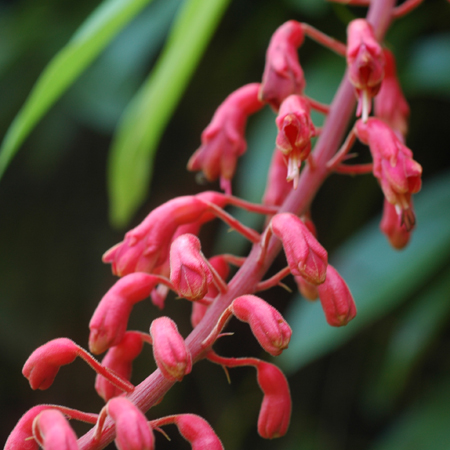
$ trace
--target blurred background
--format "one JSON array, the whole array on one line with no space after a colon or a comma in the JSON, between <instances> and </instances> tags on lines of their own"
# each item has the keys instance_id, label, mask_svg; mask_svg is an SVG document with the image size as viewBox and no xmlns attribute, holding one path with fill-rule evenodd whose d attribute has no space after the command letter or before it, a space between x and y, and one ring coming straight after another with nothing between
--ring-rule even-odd
<instances>
[{"instance_id":1,"label":"blurred background","mask_svg":"<svg viewBox=\"0 0 450 450\"><path fill-rule=\"evenodd\" d=\"M357 319L344 329L332 329L326 323L319 305L274 288L263 295L285 314L294 331L292 345L278 361L288 376L293 396L293 414L289 433L278 441L265 441L257 435L256 424L261 397L253 368L232 369L230 385L220 367L203 361L148 414L149 418L192 411L208 419L228 450L249 448L323 450L449 449L450 433L450 150L448 142L450 97L450 7L445 0L429 0L392 26L385 41L397 57L399 76L411 109L410 131L406 142L423 168L423 191L416 196L417 227L409 247L400 253L391 249L378 229L383 197L374 177L331 176L320 191L311 210L321 241L352 290L358 309ZM175 196L195 193L204 189L185 168L189 157L200 144L200 135L220 101L243 84L261 80L266 47L274 30L289 18L304 21L343 41L347 22L366 10L331 4L321 0L230 0L157 146L153 175L144 204L132 215L126 227L113 227L109 219L107 160L121 116L155 65L177 15L185 4L184 0L156 0L143 7L46 113L27 138L0 181L0 442L4 442L20 416L36 403L55 403L96 413L104 404L93 389L95 374L80 360L62 369L49 391L32 392L20 369L33 349L56 337L68 337L87 348L88 322L99 300L115 281L110 268L101 262L102 253L121 240L126 229L139 223L153 208ZM46 66L101 2L82 0L0 0L0 133L3 137ZM274 114L267 108L250 120L247 130L249 144L233 184L236 193L255 202L261 198L275 138ZM306 94L329 103L344 71L344 60L307 39L299 53L307 84ZM215 222L202 231L202 246L207 257L224 250L244 255L248 246ZM230 327L236 333L217 344L217 352L228 356L264 356L246 327L232 321ZM183 335L190 333L190 304L170 297L163 312L176 320ZM147 331L151 320L162 313L149 302L141 302L132 313L130 328ZM138 383L155 368L150 348L146 348L136 363L132 381ZM173 441L157 436L157 448L190 448L174 430L166 429ZM257 218L241 214L246 223L258 226ZM367 157L368 151L362 146L356 148ZM280 256L274 271L285 263ZM78 434L89 428L76 425ZM319 126L322 118L316 114L314 121ZM218 189L213 182L206 189Z\"/></svg>"}]
</instances>

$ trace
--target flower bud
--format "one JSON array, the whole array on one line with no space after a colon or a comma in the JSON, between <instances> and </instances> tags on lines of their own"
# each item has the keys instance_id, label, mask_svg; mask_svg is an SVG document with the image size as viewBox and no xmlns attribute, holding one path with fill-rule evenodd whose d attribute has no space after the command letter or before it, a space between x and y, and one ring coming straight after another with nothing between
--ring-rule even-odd
<instances>
[{"instance_id":1,"label":"flower bud","mask_svg":"<svg viewBox=\"0 0 450 450\"><path fill-rule=\"evenodd\" d=\"M280 355L284 349L288 347L292 331L288 324L277 310L259 297L252 295L245 295L235 299L231 305L231 310L235 317L242 321L249 323L254 335L264 350L273 356Z\"/></svg>"},{"instance_id":2,"label":"flower bud","mask_svg":"<svg viewBox=\"0 0 450 450\"><path fill-rule=\"evenodd\" d=\"M410 238L411 230L407 230L404 224L402 224L401 217L394 206L385 199L384 201L383 214L380 226L381 231L385 234L393 248L399 250L404 248L408 243Z\"/></svg>"},{"instance_id":3,"label":"flower bud","mask_svg":"<svg viewBox=\"0 0 450 450\"><path fill-rule=\"evenodd\" d=\"M202 146L193 154L188 163L188 170L195 171L202 170L207 180L213 181L221 177L221 186L227 193L231 193L230 181L234 175L238 158L245 152L247 145L244 135L246 123L249 116L263 107L263 103L258 99L259 83L252 83L238 89L228 96L216 111L210 123L201 135Z\"/></svg>"},{"instance_id":4,"label":"flower bud","mask_svg":"<svg viewBox=\"0 0 450 450\"><path fill-rule=\"evenodd\" d=\"M102 365L108 368L124 379L130 380L132 369L132 363L142 351L143 343L142 335L139 332L127 331L121 343L109 349L102 361ZM95 383L95 388L100 397L107 401L114 397L121 395L123 391L115 386L103 376L98 373Z\"/></svg>"},{"instance_id":5,"label":"flower bud","mask_svg":"<svg viewBox=\"0 0 450 450\"><path fill-rule=\"evenodd\" d=\"M110 400L106 406L108 414L115 423L115 430L116 434L115 443L119 450L154 450L154 437L153 432L145 416L131 401L124 397L117 397Z\"/></svg>"},{"instance_id":6,"label":"flower bud","mask_svg":"<svg viewBox=\"0 0 450 450\"><path fill-rule=\"evenodd\" d=\"M258 431L261 437L268 439L276 438L285 435L289 426L291 411L291 399L289 386L285 377L281 370L273 364L261 361L257 367L257 379L260 387L264 394L263 402L262 403L258 420Z\"/></svg>"},{"instance_id":7,"label":"flower bud","mask_svg":"<svg viewBox=\"0 0 450 450\"><path fill-rule=\"evenodd\" d=\"M263 198L263 204L267 205L280 206L284 201L292 189L291 183L286 180L287 174L286 162L283 153L276 149L275 148L269 169L265 192Z\"/></svg>"},{"instance_id":8,"label":"flower bud","mask_svg":"<svg viewBox=\"0 0 450 450\"><path fill-rule=\"evenodd\" d=\"M259 97L262 101L270 104L275 111L279 108L283 100L290 95L295 94L302 94L305 87L305 83L303 71L300 65L297 50L304 41L304 34L300 23L296 21L292 20L283 24L276 30L271 39L266 54L266 60Z\"/></svg>"},{"instance_id":9,"label":"flower bud","mask_svg":"<svg viewBox=\"0 0 450 450\"><path fill-rule=\"evenodd\" d=\"M220 440L208 422L200 416L192 414L183 414L176 416L174 422L177 426L181 435L191 444L192 450L223 450L223 446Z\"/></svg>"},{"instance_id":10,"label":"flower bud","mask_svg":"<svg viewBox=\"0 0 450 450\"><path fill-rule=\"evenodd\" d=\"M350 82L354 85L359 100L358 104L357 117L363 113L364 121L370 112L371 106L370 100L379 92L384 75L384 56L382 48L377 41L371 25L364 19L356 19L349 23L347 31L347 59L348 71Z\"/></svg>"},{"instance_id":11,"label":"flower bud","mask_svg":"<svg viewBox=\"0 0 450 450\"><path fill-rule=\"evenodd\" d=\"M32 389L36 389L45 390L51 386L61 366L72 363L78 355L79 348L72 340L65 338L59 338L48 342L35 350L26 361L22 371L22 373L28 380Z\"/></svg>"},{"instance_id":12,"label":"flower bud","mask_svg":"<svg viewBox=\"0 0 450 450\"><path fill-rule=\"evenodd\" d=\"M33 433L36 439L44 450L78 450L77 438L75 433L62 413L55 409L45 409L37 415L33 422Z\"/></svg>"},{"instance_id":13,"label":"flower bud","mask_svg":"<svg viewBox=\"0 0 450 450\"><path fill-rule=\"evenodd\" d=\"M192 362L191 355L187 347L183 338L179 333L176 325L169 317L161 317L154 320L150 327L150 332L153 342L153 352L156 363L158 367L161 371L165 378L171 381L181 381L183 377L191 371L192 367Z\"/></svg>"},{"instance_id":14,"label":"flower bud","mask_svg":"<svg viewBox=\"0 0 450 450\"><path fill-rule=\"evenodd\" d=\"M134 273L125 276L117 281L103 297L100 302L95 311L89 325L90 330L89 343L90 351L95 354L99 354L111 347L119 344L122 340L124 336L131 311L134 304L147 298L152 290L159 281L155 276L143 273Z\"/></svg>"},{"instance_id":15,"label":"flower bud","mask_svg":"<svg viewBox=\"0 0 450 450\"><path fill-rule=\"evenodd\" d=\"M328 256L326 251L319 243L300 218L290 213L281 213L274 216L271 222L271 228L273 232L282 242L291 273L295 276L301 276L308 282L316 285L324 282L326 275L326 269L328 262Z\"/></svg>"},{"instance_id":16,"label":"flower bud","mask_svg":"<svg viewBox=\"0 0 450 450\"><path fill-rule=\"evenodd\" d=\"M201 245L199 239L195 236L191 234L185 234L180 236L172 243L170 253L170 279L175 289L180 296L192 301L200 300L206 295L209 286L213 281L211 271L201 250Z\"/></svg>"},{"instance_id":17,"label":"flower bud","mask_svg":"<svg viewBox=\"0 0 450 450\"><path fill-rule=\"evenodd\" d=\"M385 76L381 88L374 101L374 105L375 115L384 121L397 133L402 137L406 136L408 129L408 122L410 113L410 109L402 90L396 74L395 58L391 52L384 48L385 66Z\"/></svg>"},{"instance_id":18,"label":"flower bud","mask_svg":"<svg viewBox=\"0 0 450 450\"><path fill-rule=\"evenodd\" d=\"M308 300L315 301L318 297L317 285L312 284L306 281L303 277L299 276L294 276L298 289L302 296Z\"/></svg>"},{"instance_id":19,"label":"flower bud","mask_svg":"<svg viewBox=\"0 0 450 450\"><path fill-rule=\"evenodd\" d=\"M324 311L327 322L331 325L337 327L347 325L356 315L356 307L349 288L343 279L336 270L330 265L328 265L326 279L324 283L317 287L321 304Z\"/></svg>"},{"instance_id":20,"label":"flower bud","mask_svg":"<svg viewBox=\"0 0 450 450\"><path fill-rule=\"evenodd\" d=\"M276 147L286 156L288 169L286 179L289 181L293 180L293 184L294 190L297 186L300 166L302 161L306 160L310 153L311 149L311 138L315 136L316 132L310 116L310 109L309 102L304 98L298 95L290 95L281 104L276 121L278 129L278 134L276 140Z\"/></svg>"}]
</instances>

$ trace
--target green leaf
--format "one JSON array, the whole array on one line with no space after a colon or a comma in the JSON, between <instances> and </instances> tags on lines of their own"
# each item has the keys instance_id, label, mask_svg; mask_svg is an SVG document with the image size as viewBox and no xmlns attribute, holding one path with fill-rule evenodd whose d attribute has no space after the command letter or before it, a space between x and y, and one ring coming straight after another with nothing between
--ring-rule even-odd
<instances>
[{"instance_id":1,"label":"green leaf","mask_svg":"<svg viewBox=\"0 0 450 450\"><path fill-rule=\"evenodd\" d=\"M285 316L293 329L293 336L288 350L283 353L278 360L286 371L291 372L298 369L342 344L351 338L360 330L397 306L427 281L448 259L450 252L450 208L450 177L447 173L426 183L422 191L415 197L415 206L418 224L413 234L412 241L405 250L398 252L390 248L385 238L378 229L379 219L371 223L344 245L334 254L331 262L343 276L352 291L358 310L357 317L345 327L335 328L326 324L320 302L310 303L298 297Z\"/></svg>"},{"instance_id":2,"label":"green leaf","mask_svg":"<svg viewBox=\"0 0 450 450\"><path fill-rule=\"evenodd\" d=\"M164 50L153 72L125 111L112 145L109 162L108 187L110 199L110 216L112 224L118 227L125 225L147 196L153 165L153 158L160 138L169 119L190 79L230 0L188 0L180 12Z\"/></svg>"},{"instance_id":3,"label":"green leaf","mask_svg":"<svg viewBox=\"0 0 450 450\"><path fill-rule=\"evenodd\" d=\"M74 35L67 45L55 56L43 72L37 82L24 105L15 118L8 130L0 149L0 178L22 143L37 123L47 111L93 60L117 34L150 0L109 0L103 2L89 17Z\"/></svg>"}]
</instances>

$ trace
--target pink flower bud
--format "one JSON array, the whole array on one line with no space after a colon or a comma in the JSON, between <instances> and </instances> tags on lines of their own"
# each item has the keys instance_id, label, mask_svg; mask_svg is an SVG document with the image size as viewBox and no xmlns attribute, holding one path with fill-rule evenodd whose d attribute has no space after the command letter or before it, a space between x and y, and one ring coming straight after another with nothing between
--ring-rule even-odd
<instances>
[{"instance_id":1,"label":"pink flower bud","mask_svg":"<svg viewBox=\"0 0 450 450\"><path fill-rule=\"evenodd\" d=\"M310 116L310 109L309 102L304 98L298 95L290 95L281 104L278 115L276 119L276 123L279 131L276 140L276 146L285 156L287 160L287 181L293 180L294 190L297 186L300 166L302 161L306 160L310 153L311 149L311 138L315 136L316 132Z\"/></svg>"},{"instance_id":2,"label":"pink flower bud","mask_svg":"<svg viewBox=\"0 0 450 450\"><path fill-rule=\"evenodd\" d=\"M420 190L422 169L421 165L414 161L412 152L400 140L384 121L376 118L369 118L366 123L359 119L356 124L356 133L361 142L369 146L373 159L373 173L380 183L386 199L401 212L402 221L408 231L414 226L414 214L411 208L411 195L416 193Z\"/></svg>"},{"instance_id":3,"label":"pink flower bud","mask_svg":"<svg viewBox=\"0 0 450 450\"><path fill-rule=\"evenodd\" d=\"M170 279L175 289L180 296L192 301L200 300L206 295L209 286L213 281L213 276L204 256L201 251L201 245L199 239L195 236L191 234L185 234L180 236L172 243L170 253Z\"/></svg>"},{"instance_id":4,"label":"pink flower bud","mask_svg":"<svg viewBox=\"0 0 450 450\"><path fill-rule=\"evenodd\" d=\"M305 83L303 71L300 65L297 50L304 41L304 35L301 24L293 20L283 24L276 30L271 39L267 50L265 67L259 96L261 100L271 105L274 110L278 110L283 100L290 95L295 94L302 94L305 87Z\"/></svg>"},{"instance_id":5,"label":"pink flower bud","mask_svg":"<svg viewBox=\"0 0 450 450\"><path fill-rule=\"evenodd\" d=\"M195 171L201 170L209 181L216 180L220 175L222 188L230 194L230 182L235 172L237 160L245 151L247 146L244 135L247 118L264 106L258 98L259 83L252 83L238 89L228 96L216 111L210 123L201 135L202 146L193 154L188 163L188 170Z\"/></svg>"},{"instance_id":6,"label":"pink flower bud","mask_svg":"<svg viewBox=\"0 0 450 450\"><path fill-rule=\"evenodd\" d=\"M374 105L375 115L386 122L392 129L403 137L407 135L410 109L402 91L400 84L397 77L395 61L394 55L386 49L383 49L386 63L385 68L385 76L379 92L375 98Z\"/></svg>"},{"instance_id":7,"label":"pink flower bud","mask_svg":"<svg viewBox=\"0 0 450 450\"><path fill-rule=\"evenodd\" d=\"M178 226L197 221L206 210L207 206L204 202L195 196L184 196L170 200L152 211L143 222L125 235L124 241L116 245L104 254L103 261L112 263L112 270L114 274L121 276L134 272L142 272L151 273L154 268L164 263L169 253L170 244Z\"/></svg>"},{"instance_id":8,"label":"pink flower bud","mask_svg":"<svg viewBox=\"0 0 450 450\"><path fill-rule=\"evenodd\" d=\"M348 72L350 81L354 86L359 99L357 117L363 112L364 120L370 112L371 106L370 99L378 93L384 76L384 55L381 46L377 41L371 25L364 19L356 19L349 23L347 31L347 58Z\"/></svg>"},{"instance_id":9,"label":"pink flower bud","mask_svg":"<svg viewBox=\"0 0 450 450\"><path fill-rule=\"evenodd\" d=\"M319 296L328 324L337 327L347 325L356 315L356 307L350 291L346 283L336 270L330 265L327 266L327 276L325 282L318 286L318 290Z\"/></svg>"},{"instance_id":10,"label":"pink flower bud","mask_svg":"<svg viewBox=\"0 0 450 450\"><path fill-rule=\"evenodd\" d=\"M192 367L192 362L191 355L187 347L183 338L178 331L176 324L169 317L161 317L154 320L150 327L150 332L153 342L153 352L156 363L158 367L161 371L165 378L171 381L181 381L183 377L191 371Z\"/></svg>"},{"instance_id":11,"label":"pink flower bud","mask_svg":"<svg viewBox=\"0 0 450 450\"><path fill-rule=\"evenodd\" d=\"M78 450L77 437L64 416L61 412L55 409L45 409L37 415L33 422L33 433L36 439L44 450Z\"/></svg>"},{"instance_id":12,"label":"pink flower bud","mask_svg":"<svg viewBox=\"0 0 450 450\"><path fill-rule=\"evenodd\" d=\"M265 191L263 198L263 204L267 205L280 206L284 201L292 189L291 183L286 180L287 174L286 162L283 153L275 149L270 166Z\"/></svg>"},{"instance_id":13,"label":"pink flower bud","mask_svg":"<svg viewBox=\"0 0 450 450\"><path fill-rule=\"evenodd\" d=\"M94 313L89 325L90 330L89 343L89 347L92 353L99 354L111 347L119 344L123 339L126 329L130 313L134 304L147 298L152 290L160 280L155 276L143 273L134 273L125 276L117 281L104 296L101 300Z\"/></svg>"},{"instance_id":14,"label":"pink flower bud","mask_svg":"<svg viewBox=\"0 0 450 450\"><path fill-rule=\"evenodd\" d=\"M192 450L223 450L223 446L220 440L207 421L201 417L193 414L183 414L176 416L174 422L177 426L181 435L191 444Z\"/></svg>"},{"instance_id":15,"label":"pink flower bud","mask_svg":"<svg viewBox=\"0 0 450 450\"><path fill-rule=\"evenodd\" d=\"M107 413L115 423L115 429L116 433L115 444L119 450L154 450L154 437L153 432L145 416L131 401L124 397L117 397L110 400L107 404Z\"/></svg>"},{"instance_id":16,"label":"pink flower bud","mask_svg":"<svg viewBox=\"0 0 450 450\"><path fill-rule=\"evenodd\" d=\"M273 216L271 223L271 228L274 234L282 241L287 260L292 274L295 276L301 276L308 282L316 285L324 282L326 275L326 269L328 262L328 256L326 251L319 243L299 217L289 213L283 213Z\"/></svg>"},{"instance_id":17,"label":"pink flower bud","mask_svg":"<svg viewBox=\"0 0 450 450\"><path fill-rule=\"evenodd\" d=\"M33 437L32 425L35 418L42 411L50 408L49 405L39 405L32 408L25 413L18 422L10 434L5 444L4 450L39 450L39 445Z\"/></svg>"},{"instance_id":18,"label":"pink flower bud","mask_svg":"<svg viewBox=\"0 0 450 450\"><path fill-rule=\"evenodd\" d=\"M35 350L27 360L23 368L22 373L28 380L32 389L37 389L44 390L50 387L54 380L61 366L72 363L78 355L79 348L72 340L65 338L59 338L48 342Z\"/></svg>"},{"instance_id":19,"label":"pink flower bud","mask_svg":"<svg viewBox=\"0 0 450 450\"><path fill-rule=\"evenodd\" d=\"M410 231L408 231L402 221L401 217L396 210L395 206L390 203L385 199L384 201L383 214L380 226L381 231L385 234L393 248L400 250L408 244L410 237ZM412 208L412 203L410 207Z\"/></svg>"},{"instance_id":20,"label":"pink flower bud","mask_svg":"<svg viewBox=\"0 0 450 450\"><path fill-rule=\"evenodd\" d=\"M130 380L132 369L132 362L140 355L143 345L143 340L140 332L127 331L121 343L109 349L102 361L102 365L108 368L124 379ZM121 395L124 392L115 386L103 376L98 374L95 383L95 388L100 397L107 401L114 397Z\"/></svg>"},{"instance_id":21,"label":"pink flower bud","mask_svg":"<svg viewBox=\"0 0 450 450\"><path fill-rule=\"evenodd\" d=\"M280 355L284 349L288 347L292 331L288 324L277 310L259 297L252 295L245 295L235 299L231 305L231 310L235 317L242 321L249 323L253 333L264 350L274 356Z\"/></svg>"},{"instance_id":22,"label":"pink flower bud","mask_svg":"<svg viewBox=\"0 0 450 450\"><path fill-rule=\"evenodd\" d=\"M258 420L258 431L261 437L268 439L276 438L285 435L289 426L291 411L291 399L289 386L285 377L281 370L273 364L261 361L257 367L257 379L260 387L264 394L263 402L262 403Z\"/></svg>"}]
</instances>

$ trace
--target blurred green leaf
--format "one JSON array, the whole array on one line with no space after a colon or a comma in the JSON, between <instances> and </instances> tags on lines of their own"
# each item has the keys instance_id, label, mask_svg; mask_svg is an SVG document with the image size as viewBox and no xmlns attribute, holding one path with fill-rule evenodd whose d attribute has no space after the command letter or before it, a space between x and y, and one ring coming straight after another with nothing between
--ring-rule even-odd
<instances>
[{"instance_id":1,"label":"blurred green leaf","mask_svg":"<svg viewBox=\"0 0 450 450\"><path fill-rule=\"evenodd\" d=\"M424 92L440 95L444 94L448 98L450 95L450 80L448 76L450 69L450 34L444 33L419 40L416 45L412 48L410 60L403 72L404 76L405 91L409 93Z\"/></svg>"},{"instance_id":2,"label":"blurred green leaf","mask_svg":"<svg viewBox=\"0 0 450 450\"><path fill-rule=\"evenodd\" d=\"M387 432L375 445L370 448L374 450L448 450L450 439L450 411L449 407L450 401L450 381L447 376L447 379L430 389L430 391L416 402L412 408L403 415L397 422L393 423Z\"/></svg>"},{"instance_id":3,"label":"blurred green leaf","mask_svg":"<svg viewBox=\"0 0 450 450\"><path fill-rule=\"evenodd\" d=\"M0 149L0 178L22 143L37 123L54 103L103 49L117 34L150 0L109 0L103 2L87 19L68 43L52 60L41 75L29 96L26 102L17 115L8 130Z\"/></svg>"},{"instance_id":4,"label":"blurred green leaf","mask_svg":"<svg viewBox=\"0 0 450 450\"><path fill-rule=\"evenodd\" d=\"M450 314L450 271L447 271L410 306L395 328L394 334L390 340L384 360L369 381L366 397L371 408L377 407L383 409L389 408L406 387L408 379L419 360L439 335L446 324Z\"/></svg>"},{"instance_id":5,"label":"blurred green leaf","mask_svg":"<svg viewBox=\"0 0 450 450\"><path fill-rule=\"evenodd\" d=\"M125 225L147 196L153 168L153 159L157 145L167 123L224 12L230 0L188 0L180 12L164 50L153 72L125 111L112 145L109 162L108 188L110 199L110 217L112 224L118 227Z\"/></svg>"},{"instance_id":6,"label":"blurred green leaf","mask_svg":"<svg viewBox=\"0 0 450 450\"><path fill-rule=\"evenodd\" d=\"M450 251L450 208L450 175L446 173L433 180L429 180L415 199L415 207L419 225L413 234L412 241L406 249L400 252L391 249L385 238L378 229L379 219L372 222L340 248L333 256L331 262L341 274L349 286L355 299L358 311L357 317L344 328L336 328L329 326L326 322L319 302L313 303L307 302L298 297L285 316L294 331L289 349L282 354L278 360L285 370L291 372L296 370L347 341L361 329L396 307L430 278L448 258Z\"/></svg>"}]
</instances>

